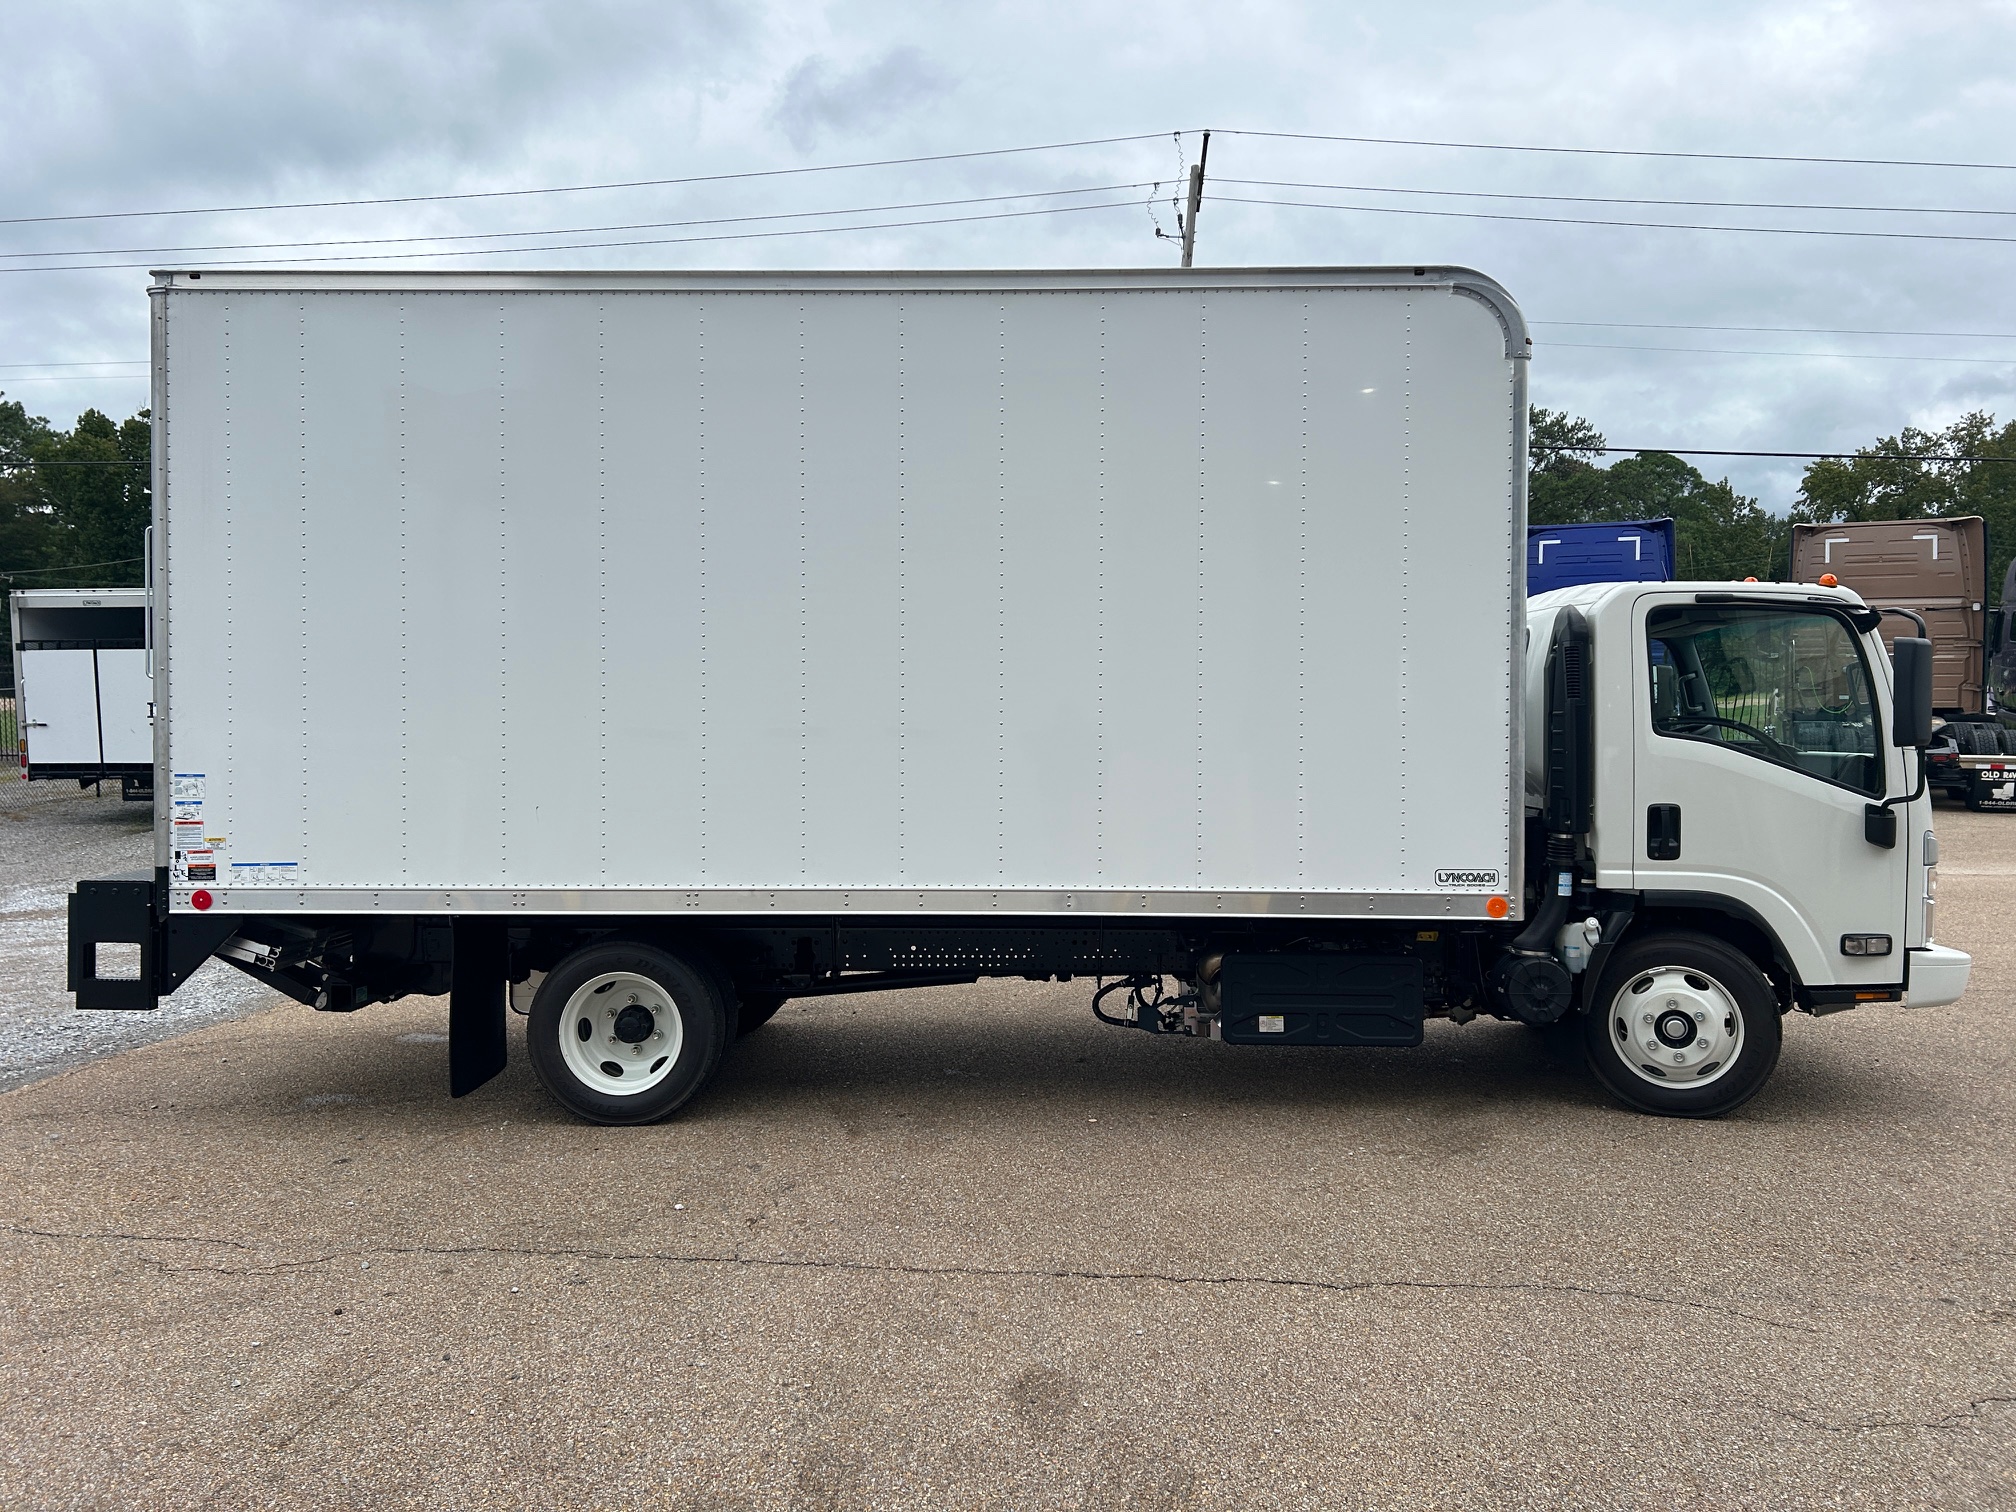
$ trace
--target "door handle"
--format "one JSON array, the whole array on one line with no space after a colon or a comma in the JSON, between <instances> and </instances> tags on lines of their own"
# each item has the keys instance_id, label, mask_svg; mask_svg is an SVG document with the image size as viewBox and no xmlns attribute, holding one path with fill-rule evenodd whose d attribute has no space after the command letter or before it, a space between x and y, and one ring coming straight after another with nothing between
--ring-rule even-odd
<instances>
[{"instance_id":1,"label":"door handle","mask_svg":"<svg viewBox=\"0 0 2016 1512\"><path fill-rule=\"evenodd\" d=\"M1681 855L1681 810L1678 804L1653 804L1647 808L1647 855L1649 859L1669 861L1679 859Z\"/></svg>"}]
</instances>

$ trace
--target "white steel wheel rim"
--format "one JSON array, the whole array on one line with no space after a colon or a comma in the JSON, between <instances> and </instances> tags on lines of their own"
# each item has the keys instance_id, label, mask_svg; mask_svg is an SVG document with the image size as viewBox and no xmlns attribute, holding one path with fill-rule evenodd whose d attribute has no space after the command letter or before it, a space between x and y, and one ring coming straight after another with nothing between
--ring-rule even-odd
<instances>
[{"instance_id":1,"label":"white steel wheel rim","mask_svg":"<svg viewBox=\"0 0 2016 1512\"><path fill-rule=\"evenodd\" d=\"M660 984L633 972L611 972L591 978L573 991L559 1015L558 1034L563 1061L578 1082L599 1094L618 1097L636 1096L661 1084L677 1066L683 1042L683 1021L675 1002Z\"/></svg>"},{"instance_id":2,"label":"white steel wheel rim","mask_svg":"<svg viewBox=\"0 0 2016 1512\"><path fill-rule=\"evenodd\" d=\"M1692 967L1660 966L1635 974L1615 996L1608 1016L1612 1049L1636 1078L1648 1084L1676 1090L1712 1084L1727 1075L1740 1056L1744 1042L1743 1015L1731 994L1715 979ZM1680 1033L1683 1020L1690 1028L1684 1036Z\"/></svg>"}]
</instances>

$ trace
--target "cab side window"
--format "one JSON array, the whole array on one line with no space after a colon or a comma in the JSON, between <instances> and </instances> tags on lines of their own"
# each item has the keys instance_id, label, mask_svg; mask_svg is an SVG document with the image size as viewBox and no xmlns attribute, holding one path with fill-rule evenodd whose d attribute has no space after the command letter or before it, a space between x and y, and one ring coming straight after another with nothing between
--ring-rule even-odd
<instances>
[{"instance_id":1,"label":"cab side window","mask_svg":"<svg viewBox=\"0 0 2016 1512\"><path fill-rule=\"evenodd\" d=\"M1825 613L1736 605L1673 605L1652 610L1647 628L1653 731L1661 737L1708 742L1875 797L1883 794L1885 777L1869 672L1859 640L1840 619Z\"/></svg>"}]
</instances>

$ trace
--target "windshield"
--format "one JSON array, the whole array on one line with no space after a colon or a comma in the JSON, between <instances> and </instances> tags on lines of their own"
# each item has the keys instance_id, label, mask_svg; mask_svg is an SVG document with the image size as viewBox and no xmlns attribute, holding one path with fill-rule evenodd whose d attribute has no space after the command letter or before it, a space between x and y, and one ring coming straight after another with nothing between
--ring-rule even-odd
<instances>
[{"instance_id":1,"label":"windshield","mask_svg":"<svg viewBox=\"0 0 2016 1512\"><path fill-rule=\"evenodd\" d=\"M1841 620L1825 613L1732 605L1680 605L1654 609L1647 619L1653 729L1661 736L1710 742L1874 796L1884 791L1884 773L1869 674L1858 639Z\"/></svg>"}]
</instances>

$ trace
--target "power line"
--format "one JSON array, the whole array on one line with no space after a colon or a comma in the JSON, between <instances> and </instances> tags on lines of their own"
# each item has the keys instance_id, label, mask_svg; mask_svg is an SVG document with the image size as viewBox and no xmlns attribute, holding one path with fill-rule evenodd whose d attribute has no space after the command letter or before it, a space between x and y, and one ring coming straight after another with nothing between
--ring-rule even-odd
<instances>
[{"instance_id":1,"label":"power line","mask_svg":"<svg viewBox=\"0 0 2016 1512\"><path fill-rule=\"evenodd\" d=\"M1609 350L1805 358L1837 358L1861 360L1886 360L1906 362L1935 362L2008 366L2016 363L2016 356L1994 359L1989 358L1895 353L1880 354L1845 352L1794 352L1747 349L1719 349L1667 346L1565 342L1548 342L1545 349L1576 349Z\"/></svg>"},{"instance_id":2,"label":"power line","mask_svg":"<svg viewBox=\"0 0 2016 1512\"><path fill-rule=\"evenodd\" d=\"M1930 337L1952 339L2016 339L2016 332L1914 331L1866 328L1817 328L1739 325L1722 325L1535 319L1528 323L1538 325L1617 329L1671 330L1722 332Z\"/></svg>"},{"instance_id":3,"label":"power line","mask_svg":"<svg viewBox=\"0 0 2016 1512\"><path fill-rule=\"evenodd\" d=\"M45 468L68 467L146 467L151 465L151 459L145 458L129 459L60 459L0 458L0 468L19 468L32 467Z\"/></svg>"},{"instance_id":4,"label":"power line","mask_svg":"<svg viewBox=\"0 0 2016 1512\"><path fill-rule=\"evenodd\" d=\"M1730 208L1882 214L1911 214L2016 216L2016 209L1830 204L1807 202L1765 202L1452 190L1371 185L1217 178L1214 183L1263 187L1423 196L1570 203L1668 206L1694 208Z\"/></svg>"},{"instance_id":5,"label":"power line","mask_svg":"<svg viewBox=\"0 0 2016 1512\"><path fill-rule=\"evenodd\" d=\"M1538 453L1617 453L1817 460L1882 461L1926 461L1948 463L1997 463L2016 464L2016 455L1996 456L1965 455L1953 456L1937 453L1822 453L1816 452L1721 449L1663 446L1642 447L1531 443L1528 451Z\"/></svg>"},{"instance_id":6,"label":"power line","mask_svg":"<svg viewBox=\"0 0 2016 1512\"><path fill-rule=\"evenodd\" d=\"M1211 195L1212 199L1224 202L1285 208L1315 208L1383 214L1645 229L1661 229L1796 236L1976 243L2016 243L2016 237L1923 232L1745 226L1520 215L1504 212L1436 210L1411 207L1304 202Z\"/></svg>"},{"instance_id":7,"label":"power line","mask_svg":"<svg viewBox=\"0 0 2016 1512\"><path fill-rule=\"evenodd\" d=\"M852 225L610 241L551 243L499 248L464 248L438 252L407 251L307 257L236 259L233 267L311 264L407 258L470 257L542 251L571 251L763 239L978 222L1111 209L1139 209L1139 201L1131 199L1086 205L1053 206L1027 210L866 223ZM148 268L147 263L79 263L0 268L0 275L57 271L88 271Z\"/></svg>"},{"instance_id":8,"label":"power line","mask_svg":"<svg viewBox=\"0 0 2016 1512\"><path fill-rule=\"evenodd\" d=\"M29 368L39 368L95 366L147 366L145 359L105 359L93 361L67 361L0 364L0 370L9 370Z\"/></svg>"},{"instance_id":9,"label":"power line","mask_svg":"<svg viewBox=\"0 0 2016 1512\"><path fill-rule=\"evenodd\" d=\"M0 253L0 260L21 260L50 257L79 257L384 245L402 245L567 236L871 214L995 203L1016 200L1118 192L1151 187L1151 180L1138 182L1076 188L798 212L776 212L722 217L509 231L213 244L74 249Z\"/></svg>"},{"instance_id":10,"label":"power line","mask_svg":"<svg viewBox=\"0 0 2016 1512\"><path fill-rule=\"evenodd\" d=\"M41 224L94 220L335 208L510 198L711 183L966 160L1162 139L1171 133L1161 131L1123 136L865 161L655 179L552 186L525 189L466 192L147 210L130 210L0 218L0 225Z\"/></svg>"},{"instance_id":11,"label":"power line","mask_svg":"<svg viewBox=\"0 0 2016 1512\"><path fill-rule=\"evenodd\" d=\"M50 573L76 571L109 566L127 565L145 561L144 556L99 562L67 565L54 567L10 569L0 575L9 578L28 575L41 575Z\"/></svg>"},{"instance_id":12,"label":"power line","mask_svg":"<svg viewBox=\"0 0 2016 1512\"><path fill-rule=\"evenodd\" d=\"M1712 161L1766 162L1850 166L1883 166L2001 171L2016 171L2016 164L1928 160L1702 152L1496 143L1248 130L1212 127L1217 134L1262 138L1507 152Z\"/></svg>"}]
</instances>

